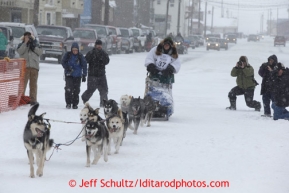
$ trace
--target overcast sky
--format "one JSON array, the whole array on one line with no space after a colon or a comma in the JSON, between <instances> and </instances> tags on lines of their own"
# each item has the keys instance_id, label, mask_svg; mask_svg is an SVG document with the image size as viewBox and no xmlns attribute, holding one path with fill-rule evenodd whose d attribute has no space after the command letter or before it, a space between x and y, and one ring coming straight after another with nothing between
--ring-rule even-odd
<instances>
[{"instance_id":1,"label":"overcast sky","mask_svg":"<svg viewBox=\"0 0 289 193\"><path fill-rule=\"evenodd\" d=\"M271 8L271 18L276 21L277 15L277 8L278 10L278 18L288 18L288 14L287 10L289 6L289 0L207 0L207 11L211 10L214 5L214 21L221 17L221 6L223 1L224 18L225 16L226 18L228 14L230 18L231 17L239 17L239 32L242 32L246 34L252 33L256 33L260 32L261 28L261 15L264 14L263 31L266 31L267 27L267 20L269 17L269 11ZM206 0L201 0L202 11L206 10L205 9L205 4Z\"/></svg>"}]
</instances>

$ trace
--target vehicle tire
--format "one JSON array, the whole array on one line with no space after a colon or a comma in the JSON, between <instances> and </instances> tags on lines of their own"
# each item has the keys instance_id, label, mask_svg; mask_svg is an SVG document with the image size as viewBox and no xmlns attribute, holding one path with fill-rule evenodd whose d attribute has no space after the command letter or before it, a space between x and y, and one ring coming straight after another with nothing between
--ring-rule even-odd
<instances>
[{"instance_id":1,"label":"vehicle tire","mask_svg":"<svg viewBox=\"0 0 289 193\"><path fill-rule=\"evenodd\" d=\"M209 48L207 48L207 51L209 51Z\"/></svg>"},{"instance_id":2,"label":"vehicle tire","mask_svg":"<svg viewBox=\"0 0 289 193\"><path fill-rule=\"evenodd\" d=\"M129 54L130 53L128 49L124 51L126 52L124 53Z\"/></svg>"},{"instance_id":3,"label":"vehicle tire","mask_svg":"<svg viewBox=\"0 0 289 193\"><path fill-rule=\"evenodd\" d=\"M44 61L46 57L43 53L40 57L40 60Z\"/></svg>"},{"instance_id":4,"label":"vehicle tire","mask_svg":"<svg viewBox=\"0 0 289 193\"><path fill-rule=\"evenodd\" d=\"M274 48L276 46L274 43Z\"/></svg>"}]
</instances>

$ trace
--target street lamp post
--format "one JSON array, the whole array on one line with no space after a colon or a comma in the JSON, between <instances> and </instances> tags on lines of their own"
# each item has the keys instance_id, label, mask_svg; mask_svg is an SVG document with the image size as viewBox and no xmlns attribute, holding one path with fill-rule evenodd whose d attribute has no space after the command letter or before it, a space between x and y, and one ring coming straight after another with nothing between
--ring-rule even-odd
<instances>
[{"instance_id":1,"label":"street lamp post","mask_svg":"<svg viewBox=\"0 0 289 193\"><path fill-rule=\"evenodd\" d=\"M166 11L166 15L165 28L164 35L166 38L167 34L167 30L168 18L169 4L170 0L167 0L167 6Z\"/></svg>"}]
</instances>

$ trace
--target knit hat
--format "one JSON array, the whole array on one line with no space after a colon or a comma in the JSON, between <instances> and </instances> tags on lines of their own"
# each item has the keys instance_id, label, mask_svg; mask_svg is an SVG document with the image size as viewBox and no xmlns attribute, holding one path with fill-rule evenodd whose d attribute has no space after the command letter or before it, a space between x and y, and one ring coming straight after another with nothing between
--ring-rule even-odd
<instances>
[{"instance_id":1,"label":"knit hat","mask_svg":"<svg viewBox=\"0 0 289 193\"><path fill-rule=\"evenodd\" d=\"M97 39L95 43L95 45L102 45L102 41L99 39Z\"/></svg>"},{"instance_id":2,"label":"knit hat","mask_svg":"<svg viewBox=\"0 0 289 193\"><path fill-rule=\"evenodd\" d=\"M164 40L164 45L167 44L169 44L171 47L173 45L173 41L171 37L166 37Z\"/></svg>"},{"instance_id":3,"label":"knit hat","mask_svg":"<svg viewBox=\"0 0 289 193\"><path fill-rule=\"evenodd\" d=\"M31 33L27 31L22 35L26 36L27 35L31 36Z\"/></svg>"}]
</instances>

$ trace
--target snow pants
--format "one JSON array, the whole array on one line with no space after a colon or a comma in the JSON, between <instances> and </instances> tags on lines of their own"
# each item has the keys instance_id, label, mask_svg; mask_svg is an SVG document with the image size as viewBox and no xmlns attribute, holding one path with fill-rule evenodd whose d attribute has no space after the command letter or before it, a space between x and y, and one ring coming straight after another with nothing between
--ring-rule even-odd
<instances>
[{"instance_id":1,"label":"snow pants","mask_svg":"<svg viewBox=\"0 0 289 193\"><path fill-rule=\"evenodd\" d=\"M67 76L65 78L66 83L65 88L65 98L66 104L72 104L74 106L78 105L79 101L79 97L81 81L81 77L77 77Z\"/></svg>"}]
</instances>

